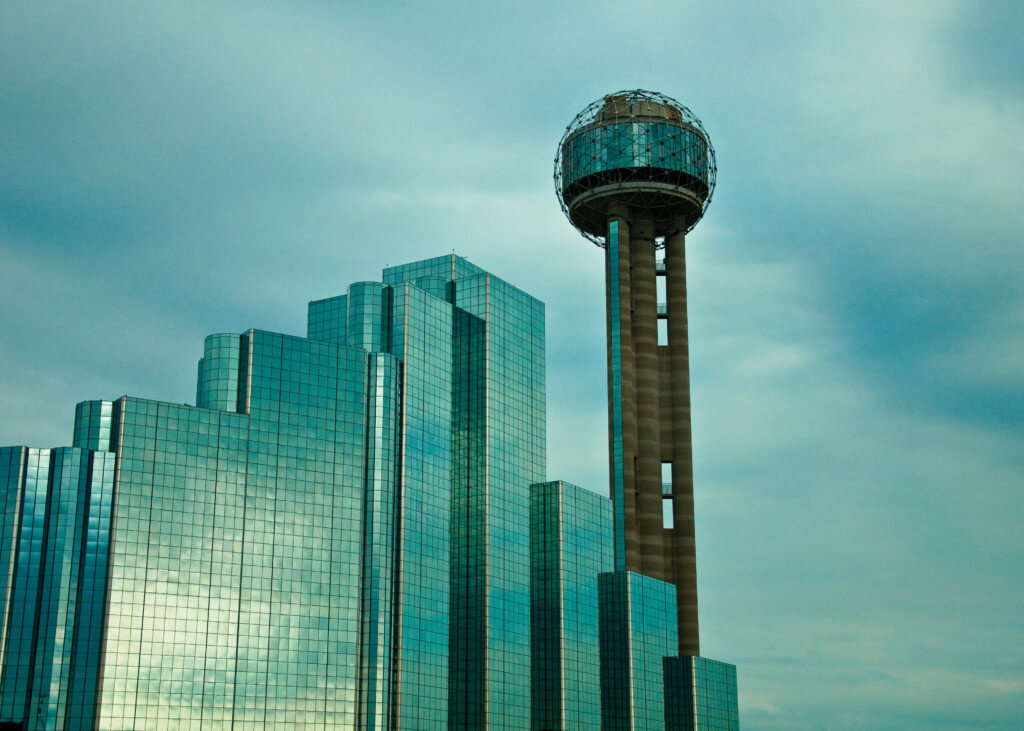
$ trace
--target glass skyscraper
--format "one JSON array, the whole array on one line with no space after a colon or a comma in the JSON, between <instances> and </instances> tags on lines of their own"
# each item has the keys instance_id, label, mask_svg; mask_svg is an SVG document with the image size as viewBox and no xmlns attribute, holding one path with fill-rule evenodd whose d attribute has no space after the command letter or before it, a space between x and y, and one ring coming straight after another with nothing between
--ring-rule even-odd
<instances>
[{"instance_id":1,"label":"glass skyscraper","mask_svg":"<svg viewBox=\"0 0 1024 731\"><path fill-rule=\"evenodd\" d=\"M0 729L542 729L735 727L735 669L703 658L670 658L676 651L675 595L670 583L615 569L612 500L564 482L546 482L544 307L541 302L454 254L385 270L380 282L355 282L340 296L310 302L305 338L257 330L207 336L198 366L195 406L130 397L79 403L70 447L0 449ZM703 690L701 698L690 698L687 682Z\"/></svg>"},{"instance_id":2,"label":"glass skyscraper","mask_svg":"<svg viewBox=\"0 0 1024 731\"><path fill-rule=\"evenodd\" d=\"M310 302L307 338L258 331L208 336L198 368L196 406L127 397L78 405L71 448L0 450L4 506L0 551L0 722L31 729L284 728L527 728L530 715L530 485L545 478L544 304L455 255L384 270L383 281L355 283L340 297Z\"/></svg>"}]
</instances>

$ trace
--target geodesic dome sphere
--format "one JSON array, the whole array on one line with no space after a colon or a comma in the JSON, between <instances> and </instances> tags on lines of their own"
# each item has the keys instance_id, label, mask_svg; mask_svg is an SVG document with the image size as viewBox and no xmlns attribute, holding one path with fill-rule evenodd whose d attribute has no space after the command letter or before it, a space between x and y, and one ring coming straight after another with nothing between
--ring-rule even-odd
<instances>
[{"instance_id":1,"label":"geodesic dome sphere","mask_svg":"<svg viewBox=\"0 0 1024 731\"><path fill-rule=\"evenodd\" d=\"M702 217L711 200L716 180L715 154L708 135L700 121L687 107L662 94L643 90L631 90L609 94L590 104L575 117L563 134L555 160L555 185L561 208L572 224L588 239L604 247L609 207L616 203L628 205L637 216L652 219L656 237L670 236L680 231L688 232Z\"/></svg>"}]
</instances>

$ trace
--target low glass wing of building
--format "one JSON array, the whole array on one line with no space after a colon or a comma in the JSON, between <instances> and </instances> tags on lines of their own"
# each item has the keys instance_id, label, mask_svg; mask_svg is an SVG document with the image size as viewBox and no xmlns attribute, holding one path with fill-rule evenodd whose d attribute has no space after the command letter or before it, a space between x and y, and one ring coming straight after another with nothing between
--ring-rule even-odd
<instances>
[{"instance_id":1,"label":"low glass wing of building","mask_svg":"<svg viewBox=\"0 0 1024 731\"><path fill-rule=\"evenodd\" d=\"M613 569L611 499L562 481L531 485L530 530L532 669L532 728L536 730L593 729L601 726L601 705L598 574Z\"/></svg>"},{"instance_id":2,"label":"low glass wing of building","mask_svg":"<svg viewBox=\"0 0 1024 731\"><path fill-rule=\"evenodd\" d=\"M739 731L736 669L735 665L697 656L665 657L664 664L666 688L666 730L671 731Z\"/></svg>"},{"instance_id":3,"label":"low glass wing of building","mask_svg":"<svg viewBox=\"0 0 1024 731\"><path fill-rule=\"evenodd\" d=\"M665 690L663 660L677 651L676 598L674 585L640 574L628 571L616 571L599 575L602 709L602 729L629 731L653 731L665 728Z\"/></svg>"}]
</instances>

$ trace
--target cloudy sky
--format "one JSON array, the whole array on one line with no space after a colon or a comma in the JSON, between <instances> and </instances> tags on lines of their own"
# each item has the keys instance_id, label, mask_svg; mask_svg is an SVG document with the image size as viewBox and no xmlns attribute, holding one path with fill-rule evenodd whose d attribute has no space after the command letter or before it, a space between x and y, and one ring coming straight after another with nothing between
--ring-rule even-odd
<instances>
[{"instance_id":1,"label":"cloudy sky","mask_svg":"<svg viewBox=\"0 0 1024 731\"><path fill-rule=\"evenodd\" d=\"M381 267L455 251L546 301L548 318L550 476L607 490L602 255L563 220L552 190L551 163L561 131L579 109L607 92L641 87L675 96L702 119L718 152L719 182L710 211L688 240L702 650L737 665L744 728L996 728L1024 726L1024 525L1024 5L1011 1L728 2L565 2L45 4L6 2L0 7L0 444L68 445L75 402L128 394L190 403L204 335L253 327L304 335L306 301L341 293L350 281L379 279Z\"/></svg>"}]
</instances>

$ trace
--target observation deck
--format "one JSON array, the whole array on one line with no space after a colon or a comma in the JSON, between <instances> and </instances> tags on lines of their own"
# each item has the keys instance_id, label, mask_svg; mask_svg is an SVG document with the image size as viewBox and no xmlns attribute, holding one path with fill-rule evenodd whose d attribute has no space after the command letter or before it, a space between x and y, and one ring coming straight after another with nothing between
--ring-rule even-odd
<instances>
[{"instance_id":1,"label":"observation deck","mask_svg":"<svg viewBox=\"0 0 1024 731\"><path fill-rule=\"evenodd\" d=\"M593 242L603 246L610 206L617 203L627 206L639 216L652 220L655 236L660 237L691 229L702 216L713 193L716 169L713 149L699 120L685 107L664 95L638 90L609 95L588 106L569 125L559 146L555 170L556 188L563 211L575 227Z\"/></svg>"}]
</instances>

